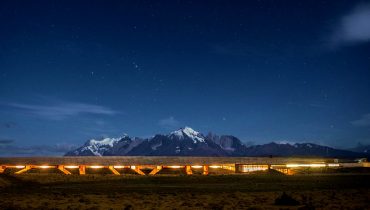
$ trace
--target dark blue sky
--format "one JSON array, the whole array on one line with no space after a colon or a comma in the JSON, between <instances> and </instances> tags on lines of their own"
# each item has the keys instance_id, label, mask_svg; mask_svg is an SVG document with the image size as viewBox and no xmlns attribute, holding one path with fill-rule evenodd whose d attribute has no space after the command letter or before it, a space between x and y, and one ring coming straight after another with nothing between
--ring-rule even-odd
<instances>
[{"instance_id":1,"label":"dark blue sky","mask_svg":"<svg viewBox=\"0 0 370 210\"><path fill-rule=\"evenodd\" d=\"M338 147L349 147L361 142L370 144L370 3L365 1L135 1L18 1L0 1L0 144L10 144L14 147L27 147L33 145L80 144L92 137L109 136L113 137L127 133L132 136L148 137L156 133L165 133L186 125L204 133L233 134L245 142L264 143L274 141L313 142Z\"/></svg>"}]
</instances>

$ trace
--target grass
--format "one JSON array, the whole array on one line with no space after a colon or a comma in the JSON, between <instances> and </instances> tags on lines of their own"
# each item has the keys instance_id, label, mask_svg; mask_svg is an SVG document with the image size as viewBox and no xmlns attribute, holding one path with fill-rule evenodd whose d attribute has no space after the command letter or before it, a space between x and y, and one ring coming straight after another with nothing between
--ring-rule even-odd
<instances>
[{"instance_id":1,"label":"grass","mask_svg":"<svg viewBox=\"0 0 370 210\"><path fill-rule=\"evenodd\" d=\"M170 175L148 176L129 175L117 176L108 174L104 175L95 174L82 176L76 175L67 176L60 174L36 174L10 175L0 175L0 183L7 182L6 187L0 188L0 209L130 209L342 209L369 209L370 203L370 175L358 173L338 174L319 174L286 176L275 174L242 175L180 176ZM294 200L298 201L299 205L292 206L288 205L275 205L276 199L282 196L283 192Z\"/></svg>"}]
</instances>

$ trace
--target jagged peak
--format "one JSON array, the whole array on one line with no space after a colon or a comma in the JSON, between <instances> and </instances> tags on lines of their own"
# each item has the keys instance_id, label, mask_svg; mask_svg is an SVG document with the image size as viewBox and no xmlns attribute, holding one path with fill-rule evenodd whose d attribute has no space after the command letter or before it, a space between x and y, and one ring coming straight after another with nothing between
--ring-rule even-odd
<instances>
[{"instance_id":1,"label":"jagged peak","mask_svg":"<svg viewBox=\"0 0 370 210\"><path fill-rule=\"evenodd\" d=\"M113 147L114 144L124 138L128 137L128 135L127 134L123 134L121 137L115 138L111 138L107 137L99 139L93 139L87 140L89 141L85 144L88 145L98 145L102 146L104 145L108 146Z\"/></svg>"},{"instance_id":2,"label":"jagged peak","mask_svg":"<svg viewBox=\"0 0 370 210\"><path fill-rule=\"evenodd\" d=\"M177 138L183 139L185 136L190 138L195 142L193 143L201 142L205 142L204 137L200 132L196 131L190 127L186 126L183 128L179 128L181 129L171 132L170 135L173 135L179 137Z\"/></svg>"},{"instance_id":3,"label":"jagged peak","mask_svg":"<svg viewBox=\"0 0 370 210\"><path fill-rule=\"evenodd\" d=\"M149 138L143 139L127 137L127 134L117 138L108 138L92 139L88 141L81 147L66 154L71 156L88 155L100 156L111 155L163 155L182 155L186 154L207 155L248 156L268 155L285 156L289 155L308 156L350 156L348 157L363 155L362 153L351 152L343 150L339 150L325 146L312 143L296 143L289 141L272 142L267 144L257 145L251 146L247 148L240 140L233 136L227 135L218 136L217 139L207 137L191 128L187 126L166 135L157 134L158 138ZM192 146L188 143L198 144L199 146ZM212 141L216 144L211 143Z\"/></svg>"}]
</instances>

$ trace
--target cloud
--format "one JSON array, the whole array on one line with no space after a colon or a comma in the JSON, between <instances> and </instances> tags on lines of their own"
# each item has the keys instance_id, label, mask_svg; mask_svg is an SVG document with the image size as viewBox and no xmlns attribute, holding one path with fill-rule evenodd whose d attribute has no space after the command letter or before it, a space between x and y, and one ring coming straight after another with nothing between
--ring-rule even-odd
<instances>
[{"instance_id":1,"label":"cloud","mask_svg":"<svg viewBox=\"0 0 370 210\"><path fill-rule=\"evenodd\" d=\"M331 38L332 38L332 46L349 45L356 44L366 42L370 42L370 4L361 4L354 8L350 13L343 17L342 17L333 34Z\"/></svg>"},{"instance_id":2,"label":"cloud","mask_svg":"<svg viewBox=\"0 0 370 210\"><path fill-rule=\"evenodd\" d=\"M18 125L14 122L3 122L5 123L0 123L0 127L3 128L7 128L8 129L16 127Z\"/></svg>"},{"instance_id":3,"label":"cloud","mask_svg":"<svg viewBox=\"0 0 370 210\"><path fill-rule=\"evenodd\" d=\"M179 127L180 123L178 120L177 120L172 116L169 117L164 119L161 119L158 124L162 127L168 129L176 128Z\"/></svg>"},{"instance_id":4,"label":"cloud","mask_svg":"<svg viewBox=\"0 0 370 210\"><path fill-rule=\"evenodd\" d=\"M118 113L118 112L106 107L102 106L83 103L69 102L59 102L58 104L42 105L24 104L16 103L12 103L8 104L8 106L19 109L29 114L35 115L44 118L52 120L62 120L67 118L84 114L89 114L110 115L114 115Z\"/></svg>"},{"instance_id":5,"label":"cloud","mask_svg":"<svg viewBox=\"0 0 370 210\"><path fill-rule=\"evenodd\" d=\"M350 123L355 126L360 127L370 127L370 113L368 114L364 114L360 119L352 121Z\"/></svg>"},{"instance_id":6,"label":"cloud","mask_svg":"<svg viewBox=\"0 0 370 210\"><path fill-rule=\"evenodd\" d=\"M5 157L16 156L61 156L68 152L77 148L76 145L70 144L60 144L52 145L26 146L2 145L0 144L0 156L7 156Z\"/></svg>"},{"instance_id":7,"label":"cloud","mask_svg":"<svg viewBox=\"0 0 370 210\"><path fill-rule=\"evenodd\" d=\"M2 145L6 145L11 144L15 141L12 139L0 139L0 146Z\"/></svg>"}]
</instances>

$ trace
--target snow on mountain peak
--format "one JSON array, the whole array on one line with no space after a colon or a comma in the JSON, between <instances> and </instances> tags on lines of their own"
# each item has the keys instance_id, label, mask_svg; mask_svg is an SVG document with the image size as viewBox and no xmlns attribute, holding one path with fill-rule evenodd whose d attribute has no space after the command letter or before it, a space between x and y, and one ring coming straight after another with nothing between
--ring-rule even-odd
<instances>
[{"instance_id":1,"label":"snow on mountain peak","mask_svg":"<svg viewBox=\"0 0 370 210\"><path fill-rule=\"evenodd\" d=\"M121 137L117 138L103 138L98 140L94 139L90 139L85 145L85 146L82 150L82 151L89 150L95 155L98 156L102 156L102 153L105 151L109 150L109 148L111 148L118 142L123 138L127 137L127 134L125 134Z\"/></svg>"},{"instance_id":2,"label":"snow on mountain peak","mask_svg":"<svg viewBox=\"0 0 370 210\"><path fill-rule=\"evenodd\" d=\"M89 145L97 145L101 146L105 145L108 146L113 147L114 143L118 142L118 141L123 138L104 138L99 140L93 139L89 140Z\"/></svg>"},{"instance_id":3,"label":"snow on mountain peak","mask_svg":"<svg viewBox=\"0 0 370 210\"><path fill-rule=\"evenodd\" d=\"M186 127L181 130L187 135L190 136L196 136L200 134L200 133L196 131L189 127Z\"/></svg>"},{"instance_id":4,"label":"snow on mountain peak","mask_svg":"<svg viewBox=\"0 0 370 210\"><path fill-rule=\"evenodd\" d=\"M185 127L173 132L171 132L171 135L174 135L181 139L183 139L185 136L193 140L194 143L201 142L205 142L203 135L199 132L192 129L192 128L185 126L187 127Z\"/></svg>"},{"instance_id":5,"label":"snow on mountain peak","mask_svg":"<svg viewBox=\"0 0 370 210\"><path fill-rule=\"evenodd\" d=\"M363 157L365 153L359 153L336 149L312 143L295 143L290 141L274 142L262 145L248 146L244 145L238 138L228 135L216 136L211 134L206 137L205 136L189 127L185 127L166 135L158 134L151 138L132 138L126 135L116 138L111 138L93 139L89 140L82 146L65 154L68 156L110 156L117 155L121 156L125 155L130 156L218 156L264 156L268 155L279 156L311 156L334 157ZM367 148L361 148L361 152L364 151L369 153Z\"/></svg>"},{"instance_id":6,"label":"snow on mountain peak","mask_svg":"<svg viewBox=\"0 0 370 210\"><path fill-rule=\"evenodd\" d=\"M296 143L296 142L285 140L281 140L283 141L275 141L275 143L280 144L286 144L293 145L293 147Z\"/></svg>"}]
</instances>

